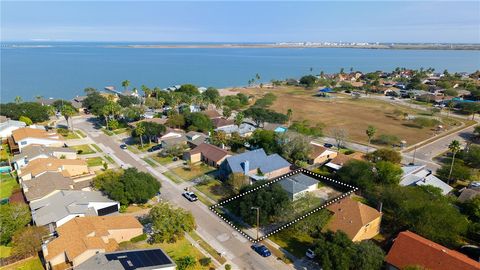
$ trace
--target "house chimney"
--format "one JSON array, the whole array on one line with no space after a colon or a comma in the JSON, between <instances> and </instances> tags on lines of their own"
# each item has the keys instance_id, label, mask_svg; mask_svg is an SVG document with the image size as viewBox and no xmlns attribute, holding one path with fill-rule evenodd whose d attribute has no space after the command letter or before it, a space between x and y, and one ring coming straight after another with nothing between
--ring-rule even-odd
<instances>
[{"instance_id":1,"label":"house chimney","mask_svg":"<svg viewBox=\"0 0 480 270\"><path fill-rule=\"evenodd\" d=\"M381 214L382 212L383 206L383 202L379 202L378 206L378 210Z\"/></svg>"},{"instance_id":2,"label":"house chimney","mask_svg":"<svg viewBox=\"0 0 480 270\"><path fill-rule=\"evenodd\" d=\"M246 160L244 162L244 174L247 175L250 170L249 167L249 162L250 161Z\"/></svg>"}]
</instances>

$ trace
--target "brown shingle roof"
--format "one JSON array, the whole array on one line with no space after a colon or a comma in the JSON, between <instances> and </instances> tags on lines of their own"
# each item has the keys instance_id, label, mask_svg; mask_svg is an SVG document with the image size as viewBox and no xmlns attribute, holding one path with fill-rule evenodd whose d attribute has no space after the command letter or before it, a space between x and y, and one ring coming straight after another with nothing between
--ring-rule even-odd
<instances>
[{"instance_id":1,"label":"brown shingle roof","mask_svg":"<svg viewBox=\"0 0 480 270\"><path fill-rule=\"evenodd\" d=\"M55 140L59 140L61 136L55 133L50 133L44 130L40 129L36 129L25 127L27 128L22 128L12 131L12 136L16 142L26 138L37 138Z\"/></svg>"},{"instance_id":2,"label":"brown shingle roof","mask_svg":"<svg viewBox=\"0 0 480 270\"><path fill-rule=\"evenodd\" d=\"M29 162L27 166L24 167L19 175L21 177L30 173L34 176L38 175L44 172L61 172L65 176L73 176L75 175L70 175L68 171L62 169L62 166L67 165L72 165L85 166L84 170L88 170L86 161L79 159L67 159L45 158L40 158Z\"/></svg>"},{"instance_id":3,"label":"brown shingle roof","mask_svg":"<svg viewBox=\"0 0 480 270\"><path fill-rule=\"evenodd\" d=\"M449 270L453 269L472 270L480 270L480 263L477 262L458 252L449 249L409 231L400 232L386 258L386 262L396 267L401 269L407 266L418 265L433 270Z\"/></svg>"},{"instance_id":4,"label":"brown shingle roof","mask_svg":"<svg viewBox=\"0 0 480 270\"><path fill-rule=\"evenodd\" d=\"M232 120L227 119L223 118L214 118L216 119L212 119L212 122L215 128L217 128L232 125L234 124L234 121Z\"/></svg>"},{"instance_id":5,"label":"brown shingle roof","mask_svg":"<svg viewBox=\"0 0 480 270\"><path fill-rule=\"evenodd\" d=\"M346 155L341 153L336 154L338 155L330 162L341 166L342 166L346 163L351 160L362 160L363 158L362 159L363 154L359 153L354 153L350 155Z\"/></svg>"},{"instance_id":6,"label":"brown shingle roof","mask_svg":"<svg viewBox=\"0 0 480 270\"><path fill-rule=\"evenodd\" d=\"M143 228L143 227L138 220L131 216L89 216L87 217L77 217L57 228L57 230L59 237L55 239L47 244L48 254L45 256L46 260L50 260L55 257L64 252L70 260L72 260L87 250L92 249L103 249L107 252L115 251L118 247L116 240L110 238L110 231L114 230ZM108 239L103 240L101 236L106 236Z\"/></svg>"},{"instance_id":7,"label":"brown shingle roof","mask_svg":"<svg viewBox=\"0 0 480 270\"><path fill-rule=\"evenodd\" d=\"M57 190L70 190L74 189L74 183L72 179L65 177L61 174L56 172L48 172L44 174L29 181L25 181L23 182L25 198L29 201L39 199Z\"/></svg>"},{"instance_id":8,"label":"brown shingle roof","mask_svg":"<svg viewBox=\"0 0 480 270\"><path fill-rule=\"evenodd\" d=\"M383 214L371 207L359 202L354 200L349 197L347 197L327 207L327 209L333 212L333 216L328 224L327 229L335 232L339 230L343 231L348 235L350 239L353 239L364 225L368 224L382 215Z\"/></svg>"},{"instance_id":9,"label":"brown shingle roof","mask_svg":"<svg viewBox=\"0 0 480 270\"><path fill-rule=\"evenodd\" d=\"M215 162L217 162L221 160L227 156L229 156L229 153L225 150L213 145L205 143L202 143L195 148L190 151L190 155L201 153L204 157Z\"/></svg>"},{"instance_id":10,"label":"brown shingle roof","mask_svg":"<svg viewBox=\"0 0 480 270\"><path fill-rule=\"evenodd\" d=\"M315 144L314 145L313 143L309 145L312 147L312 153L310 154L310 158L316 158L326 151L331 149L329 149L323 146Z\"/></svg>"}]
</instances>

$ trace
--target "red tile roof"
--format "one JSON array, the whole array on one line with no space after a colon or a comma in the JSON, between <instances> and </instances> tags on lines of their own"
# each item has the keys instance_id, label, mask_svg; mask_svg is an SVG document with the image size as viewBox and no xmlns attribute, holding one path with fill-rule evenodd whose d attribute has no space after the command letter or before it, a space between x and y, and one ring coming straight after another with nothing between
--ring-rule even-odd
<instances>
[{"instance_id":1,"label":"red tile roof","mask_svg":"<svg viewBox=\"0 0 480 270\"><path fill-rule=\"evenodd\" d=\"M409 266L418 265L430 270L451 270L455 269L462 270L480 270L480 263L476 262L465 255L440 245L409 231L405 231L400 233L396 239L386 258L386 262L400 269Z\"/></svg>"}]
</instances>

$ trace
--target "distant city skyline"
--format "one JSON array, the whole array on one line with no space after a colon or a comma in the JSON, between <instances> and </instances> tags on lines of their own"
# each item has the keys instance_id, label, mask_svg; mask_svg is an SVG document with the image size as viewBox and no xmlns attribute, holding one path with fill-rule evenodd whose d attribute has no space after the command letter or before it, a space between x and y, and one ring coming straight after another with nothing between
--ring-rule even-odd
<instances>
[{"instance_id":1,"label":"distant city skyline","mask_svg":"<svg viewBox=\"0 0 480 270\"><path fill-rule=\"evenodd\" d=\"M337 42L424 43L480 43L480 1L456 2L441 1L367 2L355 1L325 2L197 2L115 2L111 1L97 2L82 1L68 2L35 2L3 1L1 12L2 41L71 41L75 42L90 41L119 42L223 42L227 43L244 42Z\"/></svg>"}]
</instances>

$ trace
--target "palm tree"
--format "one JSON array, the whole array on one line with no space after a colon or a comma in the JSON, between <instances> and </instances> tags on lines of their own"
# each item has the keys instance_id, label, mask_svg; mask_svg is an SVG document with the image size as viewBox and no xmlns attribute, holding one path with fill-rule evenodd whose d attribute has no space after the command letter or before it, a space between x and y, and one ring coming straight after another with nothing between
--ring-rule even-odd
<instances>
[{"instance_id":1,"label":"palm tree","mask_svg":"<svg viewBox=\"0 0 480 270\"><path fill-rule=\"evenodd\" d=\"M141 144L142 149L143 147L143 135L145 134L146 130L144 125L141 124L143 123L139 123L135 129L135 133L139 136Z\"/></svg>"},{"instance_id":2,"label":"palm tree","mask_svg":"<svg viewBox=\"0 0 480 270\"><path fill-rule=\"evenodd\" d=\"M35 99L38 101L42 99L44 97L40 95L36 95L38 96L35 96Z\"/></svg>"},{"instance_id":3,"label":"palm tree","mask_svg":"<svg viewBox=\"0 0 480 270\"><path fill-rule=\"evenodd\" d=\"M14 100L16 104L19 104L23 102L21 101L23 101L21 96L16 96Z\"/></svg>"},{"instance_id":4,"label":"palm tree","mask_svg":"<svg viewBox=\"0 0 480 270\"><path fill-rule=\"evenodd\" d=\"M289 125L290 125L290 122L293 114L293 110L289 108L287 111L287 117Z\"/></svg>"},{"instance_id":5,"label":"palm tree","mask_svg":"<svg viewBox=\"0 0 480 270\"><path fill-rule=\"evenodd\" d=\"M256 80L260 80L261 77L260 76L258 73L256 73L255 78Z\"/></svg>"},{"instance_id":6,"label":"palm tree","mask_svg":"<svg viewBox=\"0 0 480 270\"><path fill-rule=\"evenodd\" d=\"M242 112L238 112L236 116L235 115L234 123L238 126L240 126L243 122L244 118L244 114Z\"/></svg>"},{"instance_id":7,"label":"palm tree","mask_svg":"<svg viewBox=\"0 0 480 270\"><path fill-rule=\"evenodd\" d=\"M65 105L61 107L61 113L65 118L67 122L67 128L69 125L69 120L71 120L70 122L71 129L73 132L73 121L72 119L71 121L72 116L76 114L77 112L74 107L73 107L69 105Z\"/></svg>"},{"instance_id":8,"label":"palm tree","mask_svg":"<svg viewBox=\"0 0 480 270\"><path fill-rule=\"evenodd\" d=\"M152 90L145 85L142 85L141 88L144 93L145 98L146 97L150 97L152 94Z\"/></svg>"},{"instance_id":9,"label":"palm tree","mask_svg":"<svg viewBox=\"0 0 480 270\"><path fill-rule=\"evenodd\" d=\"M125 90L127 90L130 84L130 81L129 80L125 80L123 81L122 82L122 88L123 86Z\"/></svg>"},{"instance_id":10,"label":"palm tree","mask_svg":"<svg viewBox=\"0 0 480 270\"><path fill-rule=\"evenodd\" d=\"M451 164L449 174L447 181L447 185L448 183L449 185L452 172L455 159L456 154L460 149L460 142L457 140L453 140L448 147L450 151L451 151L453 155Z\"/></svg>"}]
</instances>

